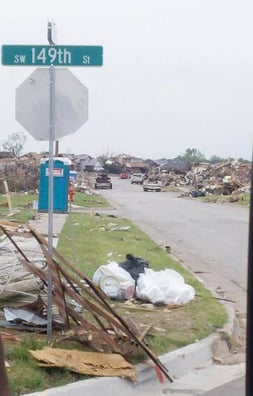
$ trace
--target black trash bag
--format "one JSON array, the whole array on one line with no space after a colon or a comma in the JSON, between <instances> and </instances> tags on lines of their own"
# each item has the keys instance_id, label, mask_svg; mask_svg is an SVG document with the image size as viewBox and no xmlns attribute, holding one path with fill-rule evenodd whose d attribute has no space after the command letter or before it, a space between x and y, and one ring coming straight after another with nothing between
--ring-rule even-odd
<instances>
[{"instance_id":1,"label":"black trash bag","mask_svg":"<svg viewBox=\"0 0 253 396\"><path fill-rule=\"evenodd\" d=\"M139 257L136 257L131 254L127 254L126 257L127 260L119 264L119 266L126 270L132 277L135 281L137 283L138 278L141 273L144 273L144 269L147 268L149 268L149 266L148 262L143 259Z\"/></svg>"},{"instance_id":2,"label":"black trash bag","mask_svg":"<svg viewBox=\"0 0 253 396\"><path fill-rule=\"evenodd\" d=\"M198 190L193 190L194 191L191 191L190 195L192 195L190 196L194 198L197 197L202 197L206 195L204 191Z\"/></svg>"}]
</instances>

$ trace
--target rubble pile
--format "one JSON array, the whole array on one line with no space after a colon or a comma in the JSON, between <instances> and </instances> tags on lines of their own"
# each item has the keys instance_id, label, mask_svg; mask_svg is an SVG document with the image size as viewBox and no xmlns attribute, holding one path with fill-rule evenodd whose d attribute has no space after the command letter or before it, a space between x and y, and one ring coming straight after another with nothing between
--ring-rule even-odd
<instances>
[{"instance_id":1,"label":"rubble pile","mask_svg":"<svg viewBox=\"0 0 253 396\"><path fill-rule=\"evenodd\" d=\"M185 171L175 172L177 171L170 171L169 173L163 174L160 177L161 182L163 187L168 186L173 186L177 187L191 184L191 180L187 177L187 172Z\"/></svg>"},{"instance_id":2,"label":"rubble pile","mask_svg":"<svg viewBox=\"0 0 253 396\"><path fill-rule=\"evenodd\" d=\"M7 180L9 190L13 192L28 191L34 191L38 189L39 175L39 165L41 156L34 154L36 153L20 157L0 158L0 179ZM4 193L4 189L2 183L0 185L0 193Z\"/></svg>"},{"instance_id":3,"label":"rubble pile","mask_svg":"<svg viewBox=\"0 0 253 396\"><path fill-rule=\"evenodd\" d=\"M250 184L251 164L242 162L238 161L225 162L216 164L204 163L194 164L189 171L172 171L167 174L162 174L161 179L164 186L172 185L173 186L187 186L192 187L192 190L199 190L203 192L203 195L207 194L222 195L227 195L245 192L249 192L250 188Z\"/></svg>"}]
</instances>

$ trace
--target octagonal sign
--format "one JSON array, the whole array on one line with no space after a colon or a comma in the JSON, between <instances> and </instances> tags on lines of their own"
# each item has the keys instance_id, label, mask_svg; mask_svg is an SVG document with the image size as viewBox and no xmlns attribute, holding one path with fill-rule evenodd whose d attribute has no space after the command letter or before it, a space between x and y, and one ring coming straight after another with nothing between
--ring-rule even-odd
<instances>
[{"instance_id":1,"label":"octagonal sign","mask_svg":"<svg viewBox=\"0 0 253 396\"><path fill-rule=\"evenodd\" d=\"M50 69L38 68L16 89L15 110L15 118L36 140L49 140L50 104L49 98L50 86ZM55 140L59 139L69 134L76 132L88 119L88 89L67 69L63 68L54 70L55 76L55 102L54 106L55 122Z\"/></svg>"}]
</instances>

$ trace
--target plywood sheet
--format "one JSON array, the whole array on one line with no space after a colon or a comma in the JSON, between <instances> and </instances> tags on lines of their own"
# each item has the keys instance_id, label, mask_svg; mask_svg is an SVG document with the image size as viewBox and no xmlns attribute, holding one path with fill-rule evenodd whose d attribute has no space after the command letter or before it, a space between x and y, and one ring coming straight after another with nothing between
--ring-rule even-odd
<instances>
[{"instance_id":1,"label":"plywood sheet","mask_svg":"<svg viewBox=\"0 0 253 396\"><path fill-rule=\"evenodd\" d=\"M129 363L119 354L109 354L92 352L88 352L76 350L69 350L46 347L41 350L29 351L35 359L40 362L42 366L66 368L71 371L87 375L102 376L116 376L131 379L129 380L136 381L136 371L134 366Z\"/></svg>"}]
</instances>

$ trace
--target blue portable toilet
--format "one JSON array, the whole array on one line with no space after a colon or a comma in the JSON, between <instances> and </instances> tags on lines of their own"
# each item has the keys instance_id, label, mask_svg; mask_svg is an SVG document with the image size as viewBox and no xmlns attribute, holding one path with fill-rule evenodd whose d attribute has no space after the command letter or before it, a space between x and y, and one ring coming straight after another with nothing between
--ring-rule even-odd
<instances>
[{"instance_id":1,"label":"blue portable toilet","mask_svg":"<svg viewBox=\"0 0 253 396\"><path fill-rule=\"evenodd\" d=\"M69 175L69 171L71 162L68 158L60 157L55 157L53 160L53 212L64 213L68 211L68 195ZM48 201L49 179L49 158L42 158L40 164L40 177L39 192L38 211L44 212L48 211Z\"/></svg>"},{"instance_id":2,"label":"blue portable toilet","mask_svg":"<svg viewBox=\"0 0 253 396\"><path fill-rule=\"evenodd\" d=\"M77 180L77 172L72 170L70 170L69 173L69 181L73 183L75 183Z\"/></svg>"}]
</instances>

